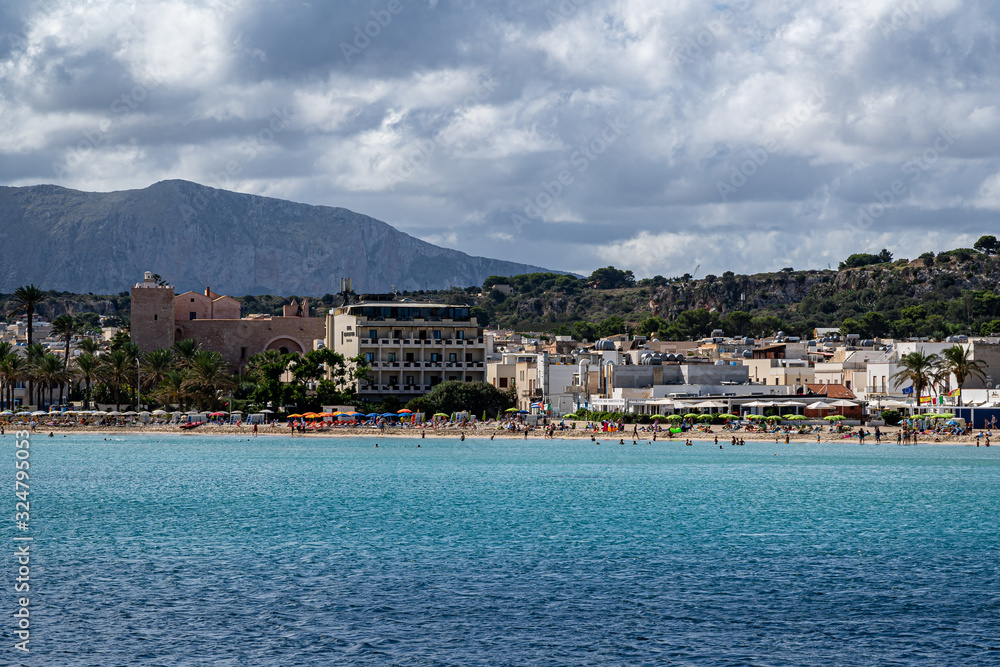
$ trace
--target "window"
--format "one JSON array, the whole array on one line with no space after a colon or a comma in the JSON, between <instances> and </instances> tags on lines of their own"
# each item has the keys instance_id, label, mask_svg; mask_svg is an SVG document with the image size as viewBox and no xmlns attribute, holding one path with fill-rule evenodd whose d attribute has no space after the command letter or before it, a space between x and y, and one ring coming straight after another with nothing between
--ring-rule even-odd
<instances>
[{"instance_id":1,"label":"window","mask_svg":"<svg viewBox=\"0 0 1000 667\"><path fill-rule=\"evenodd\" d=\"M439 330L433 330L433 337L436 341L441 339L441 331Z\"/></svg>"},{"instance_id":2,"label":"window","mask_svg":"<svg viewBox=\"0 0 1000 667\"><path fill-rule=\"evenodd\" d=\"M374 360L374 353L370 352L366 352L368 353L365 353L365 361L371 364Z\"/></svg>"},{"instance_id":3,"label":"window","mask_svg":"<svg viewBox=\"0 0 1000 667\"><path fill-rule=\"evenodd\" d=\"M373 330L369 330L369 338L372 339L376 339L377 337L377 330L371 329Z\"/></svg>"},{"instance_id":4,"label":"window","mask_svg":"<svg viewBox=\"0 0 1000 667\"><path fill-rule=\"evenodd\" d=\"M459 329L456 333L456 338L460 340L464 340L464 334L465 332Z\"/></svg>"},{"instance_id":5,"label":"window","mask_svg":"<svg viewBox=\"0 0 1000 667\"><path fill-rule=\"evenodd\" d=\"M457 360L457 354L455 353L449 353L449 362L456 362Z\"/></svg>"},{"instance_id":6,"label":"window","mask_svg":"<svg viewBox=\"0 0 1000 667\"><path fill-rule=\"evenodd\" d=\"M400 330L395 330L394 333L394 338L398 339L402 338L402 331Z\"/></svg>"},{"instance_id":7,"label":"window","mask_svg":"<svg viewBox=\"0 0 1000 667\"><path fill-rule=\"evenodd\" d=\"M440 360L440 354L438 353L431 353L431 362L439 362Z\"/></svg>"},{"instance_id":8,"label":"window","mask_svg":"<svg viewBox=\"0 0 1000 667\"><path fill-rule=\"evenodd\" d=\"M465 361L467 362L471 362L473 361L473 357L472 353L466 353L465 356Z\"/></svg>"},{"instance_id":9,"label":"window","mask_svg":"<svg viewBox=\"0 0 1000 667\"><path fill-rule=\"evenodd\" d=\"M190 312L189 315L189 319L191 320L195 320L196 318L196 312Z\"/></svg>"},{"instance_id":10,"label":"window","mask_svg":"<svg viewBox=\"0 0 1000 667\"><path fill-rule=\"evenodd\" d=\"M193 299L192 297L190 300L191 303L194 303L195 301L194 297Z\"/></svg>"},{"instance_id":11,"label":"window","mask_svg":"<svg viewBox=\"0 0 1000 667\"><path fill-rule=\"evenodd\" d=\"M392 352L391 352L387 354L387 361L391 363L397 362L396 361L396 353Z\"/></svg>"},{"instance_id":12,"label":"window","mask_svg":"<svg viewBox=\"0 0 1000 667\"><path fill-rule=\"evenodd\" d=\"M414 362L414 353L406 353L406 356L405 361L408 362Z\"/></svg>"},{"instance_id":13,"label":"window","mask_svg":"<svg viewBox=\"0 0 1000 667\"><path fill-rule=\"evenodd\" d=\"M427 334L426 330L422 330L418 332L420 333L419 334L418 338L423 339L427 339Z\"/></svg>"},{"instance_id":14,"label":"window","mask_svg":"<svg viewBox=\"0 0 1000 667\"><path fill-rule=\"evenodd\" d=\"M392 385L398 385L398 376L393 375L389 375L389 384Z\"/></svg>"},{"instance_id":15,"label":"window","mask_svg":"<svg viewBox=\"0 0 1000 667\"><path fill-rule=\"evenodd\" d=\"M154 314L154 321L157 321L158 319L158 315L156 314Z\"/></svg>"},{"instance_id":16,"label":"window","mask_svg":"<svg viewBox=\"0 0 1000 667\"><path fill-rule=\"evenodd\" d=\"M245 347L241 347L240 350L240 358L242 359L246 359L247 355L247 348Z\"/></svg>"},{"instance_id":17,"label":"window","mask_svg":"<svg viewBox=\"0 0 1000 667\"><path fill-rule=\"evenodd\" d=\"M497 379L499 383L499 388L503 389L508 387L508 378L504 377L501 377Z\"/></svg>"},{"instance_id":18,"label":"window","mask_svg":"<svg viewBox=\"0 0 1000 667\"><path fill-rule=\"evenodd\" d=\"M416 384L415 381L415 376L411 375L407 375L405 379L406 379L405 385L408 386L412 386Z\"/></svg>"},{"instance_id":19,"label":"window","mask_svg":"<svg viewBox=\"0 0 1000 667\"><path fill-rule=\"evenodd\" d=\"M449 381L457 381L459 377L455 376L449 376Z\"/></svg>"}]
</instances>

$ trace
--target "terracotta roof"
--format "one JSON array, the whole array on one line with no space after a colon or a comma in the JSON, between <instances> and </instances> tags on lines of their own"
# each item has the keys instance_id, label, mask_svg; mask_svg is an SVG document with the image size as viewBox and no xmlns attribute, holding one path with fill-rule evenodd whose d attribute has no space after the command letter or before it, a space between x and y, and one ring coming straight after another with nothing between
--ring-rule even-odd
<instances>
[{"instance_id":1,"label":"terracotta roof","mask_svg":"<svg viewBox=\"0 0 1000 667\"><path fill-rule=\"evenodd\" d=\"M808 384L807 382L806 386L812 394L824 396L834 399L856 399L855 394L845 386L840 384Z\"/></svg>"}]
</instances>

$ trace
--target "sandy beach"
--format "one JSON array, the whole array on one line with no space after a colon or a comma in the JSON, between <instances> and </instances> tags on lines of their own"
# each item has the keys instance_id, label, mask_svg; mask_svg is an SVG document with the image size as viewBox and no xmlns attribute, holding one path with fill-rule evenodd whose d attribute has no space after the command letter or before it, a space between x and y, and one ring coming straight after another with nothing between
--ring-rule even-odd
<instances>
[{"instance_id":1,"label":"sandy beach","mask_svg":"<svg viewBox=\"0 0 1000 667\"><path fill-rule=\"evenodd\" d=\"M371 427L345 426L293 434L286 424L258 425L258 437L355 438L462 438L488 438L525 439L525 431L515 432L499 427L497 423L478 423L464 426L398 426L381 429ZM53 433L53 437L79 433L120 436L160 434L178 436L254 436L252 425L223 425L209 424L187 431L175 425L150 424L117 426L97 425L48 425L41 422L32 434L37 437ZM786 434L739 430L725 430L716 426L712 431L707 432L695 430L669 437L669 433L660 431L656 435L656 442L684 442L687 438L697 442L712 441L717 437L720 444L730 443L733 437L752 442L784 442ZM586 431L587 422L575 422L576 428L555 431L553 438L588 440L592 437L599 442L647 443L653 441L653 432L640 430L634 438L630 427L620 432ZM805 443L858 442L857 436L850 437L834 432L828 432L825 427L822 432L805 434L788 433L789 442ZM959 436L948 434L919 434L918 444L977 446L977 439L974 432L969 435ZM882 445L897 444L898 427L880 427ZM527 439L542 440L547 438L546 432L540 428L527 431ZM876 445L872 428L866 427L865 445ZM14 424L4 428L11 431L20 429ZM985 447L985 437L979 441Z\"/></svg>"}]
</instances>

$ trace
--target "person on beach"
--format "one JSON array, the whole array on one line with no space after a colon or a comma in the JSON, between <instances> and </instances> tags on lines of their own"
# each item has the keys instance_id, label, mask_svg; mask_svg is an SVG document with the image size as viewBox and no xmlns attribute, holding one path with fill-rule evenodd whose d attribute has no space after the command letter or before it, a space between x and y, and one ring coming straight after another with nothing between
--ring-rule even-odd
<instances>
[{"instance_id":1,"label":"person on beach","mask_svg":"<svg viewBox=\"0 0 1000 667\"><path fill-rule=\"evenodd\" d=\"M875 444L880 444L881 438L881 434L880 429L877 425L874 430Z\"/></svg>"}]
</instances>

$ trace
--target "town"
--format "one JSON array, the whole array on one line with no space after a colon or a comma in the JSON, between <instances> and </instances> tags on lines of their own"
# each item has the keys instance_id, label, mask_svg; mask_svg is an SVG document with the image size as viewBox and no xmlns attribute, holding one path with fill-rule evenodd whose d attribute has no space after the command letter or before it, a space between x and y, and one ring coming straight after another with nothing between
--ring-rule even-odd
<instances>
[{"instance_id":1,"label":"town","mask_svg":"<svg viewBox=\"0 0 1000 667\"><path fill-rule=\"evenodd\" d=\"M130 329L106 325L99 336L86 336L79 321L64 314L50 321L29 313L45 294L33 286L14 293L19 315L4 331L0 359L3 407L8 411L57 412L101 406L131 416L153 407L189 406L224 413L266 410L270 414L292 413L305 406L351 402L388 409L402 407L446 382L484 383L507 395L511 407L524 414L556 419L580 415L612 415L642 422L685 415L784 420L844 419L846 423L896 424L904 417L925 413L945 416L971 428L989 426L1000 413L1000 388L993 382L1000 372L1000 338L953 335L944 340L869 338L836 328L815 328L808 340L779 331L760 338L726 336L721 328L695 340L661 340L654 335L618 334L592 339L484 328L469 307L421 301L397 294L354 294L349 278L341 282L340 305L327 306L305 299L283 306L283 315L242 314L238 300L206 289L179 293L158 275L149 272L131 287ZM272 379L299 392L240 393L239 387L267 380L254 372L283 358ZM171 362L184 360L201 378L179 377ZM489 290L510 290L505 284L491 284Z\"/></svg>"}]
</instances>

